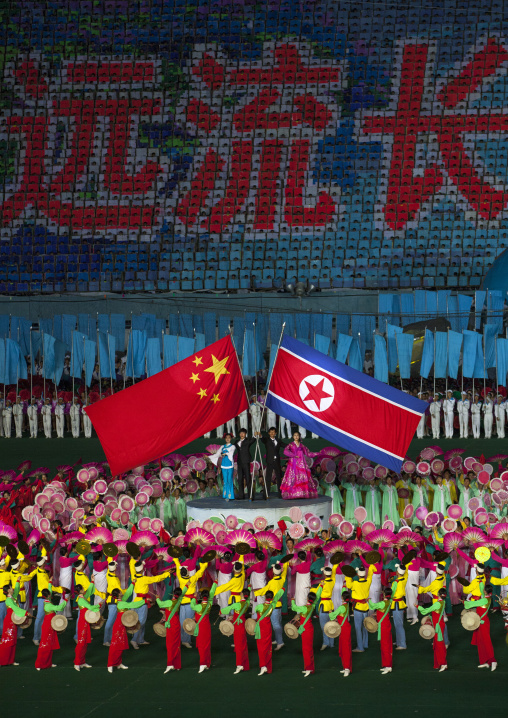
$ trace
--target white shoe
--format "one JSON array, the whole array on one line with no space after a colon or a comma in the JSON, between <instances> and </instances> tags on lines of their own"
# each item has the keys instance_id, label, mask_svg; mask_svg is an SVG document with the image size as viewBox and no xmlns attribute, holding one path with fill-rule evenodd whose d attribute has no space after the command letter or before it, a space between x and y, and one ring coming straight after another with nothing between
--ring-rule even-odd
<instances>
[{"instance_id":1,"label":"white shoe","mask_svg":"<svg viewBox=\"0 0 508 718\"><path fill-rule=\"evenodd\" d=\"M303 676L305 677L309 677L307 676L311 675L311 671L309 670L305 670L307 671L303 671Z\"/></svg>"},{"instance_id":2,"label":"white shoe","mask_svg":"<svg viewBox=\"0 0 508 718\"><path fill-rule=\"evenodd\" d=\"M412 620L410 624L410 625L414 625L418 623L418 619L416 618Z\"/></svg>"},{"instance_id":3,"label":"white shoe","mask_svg":"<svg viewBox=\"0 0 508 718\"><path fill-rule=\"evenodd\" d=\"M492 662L491 667L491 671L495 671L497 667L497 662L493 661L495 662ZM13 664L16 665L18 664Z\"/></svg>"},{"instance_id":4,"label":"white shoe","mask_svg":"<svg viewBox=\"0 0 508 718\"><path fill-rule=\"evenodd\" d=\"M89 664L86 663L81 665L81 668L91 668L92 666L93 665Z\"/></svg>"},{"instance_id":5,"label":"white shoe","mask_svg":"<svg viewBox=\"0 0 508 718\"><path fill-rule=\"evenodd\" d=\"M108 642L104 643L103 642L103 646L109 647L111 644Z\"/></svg>"},{"instance_id":6,"label":"white shoe","mask_svg":"<svg viewBox=\"0 0 508 718\"><path fill-rule=\"evenodd\" d=\"M398 646L397 645L396 650L406 650L406 647Z\"/></svg>"},{"instance_id":7,"label":"white shoe","mask_svg":"<svg viewBox=\"0 0 508 718\"><path fill-rule=\"evenodd\" d=\"M51 668L57 667L57 664L53 664L52 663Z\"/></svg>"},{"instance_id":8,"label":"white shoe","mask_svg":"<svg viewBox=\"0 0 508 718\"><path fill-rule=\"evenodd\" d=\"M346 673L345 672L345 669L344 669L339 672L342 674Z\"/></svg>"},{"instance_id":9,"label":"white shoe","mask_svg":"<svg viewBox=\"0 0 508 718\"><path fill-rule=\"evenodd\" d=\"M74 665L74 669L79 672L81 668L79 665Z\"/></svg>"},{"instance_id":10,"label":"white shoe","mask_svg":"<svg viewBox=\"0 0 508 718\"><path fill-rule=\"evenodd\" d=\"M109 673L113 673L113 667L111 666L109 667L107 668L109 669L107 669Z\"/></svg>"},{"instance_id":11,"label":"white shoe","mask_svg":"<svg viewBox=\"0 0 508 718\"><path fill-rule=\"evenodd\" d=\"M284 648L284 643L280 644L277 644L275 650L275 651L279 651L283 646Z\"/></svg>"},{"instance_id":12,"label":"white shoe","mask_svg":"<svg viewBox=\"0 0 508 718\"><path fill-rule=\"evenodd\" d=\"M386 667L381 670L382 675L388 674L388 673L392 672L392 667Z\"/></svg>"},{"instance_id":13,"label":"white shoe","mask_svg":"<svg viewBox=\"0 0 508 718\"><path fill-rule=\"evenodd\" d=\"M138 643L133 640L130 641L130 642L132 646L136 651L137 649L138 651L139 647Z\"/></svg>"},{"instance_id":14,"label":"white shoe","mask_svg":"<svg viewBox=\"0 0 508 718\"><path fill-rule=\"evenodd\" d=\"M15 666L19 666L19 663L17 662L13 662L13 664L11 665ZM495 664L496 666L497 668L497 663ZM491 670L495 670L494 668Z\"/></svg>"},{"instance_id":15,"label":"white shoe","mask_svg":"<svg viewBox=\"0 0 508 718\"><path fill-rule=\"evenodd\" d=\"M120 669L127 670L128 668L129 667L123 664L121 664L117 667Z\"/></svg>"},{"instance_id":16,"label":"white shoe","mask_svg":"<svg viewBox=\"0 0 508 718\"><path fill-rule=\"evenodd\" d=\"M171 671L175 670L174 666L167 666L165 672L164 670L164 674L165 674Z\"/></svg>"},{"instance_id":17,"label":"white shoe","mask_svg":"<svg viewBox=\"0 0 508 718\"><path fill-rule=\"evenodd\" d=\"M40 641L34 639L33 641L34 645L39 646Z\"/></svg>"},{"instance_id":18,"label":"white shoe","mask_svg":"<svg viewBox=\"0 0 508 718\"><path fill-rule=\"evenodd\" d=\"M344 672L344 677L348 677L350 674L350 670L348 669L347 668Z\"/></svg>"},{"instance_id":19,"label":"white shoe","mask_svg":"<svg viewBox=\"0 0 508 718\"><path fill-rule=\"evenodd\" d=\"M235 675L240 673L240 672L244 671L244 667L242 666L237 666L235 671L234 674Z\"/></svg>"},{"instance_id":20,"label":"white shoe","mask_svg":"<svg viewBox=\"0 0 508 718\"><path fill-rule=\"evenodd\" d=\"M40 668L36 668L37 672L38 671L42 670Z\"/></svg>"},{"instance_id":21,"label":"white shoe","mask_svg":"<svg viewBox=\"0 0 508 718\"><path fill-rule=\"evenodd\" d=\"M207 665L200 665L198 673L202 673L209 668Z\"/></svg>"},{"instance_id":22,"label":"white shoe","mask_svg":"<svg viewBox=\"0 0 508 718\"><path fill-rule=\"evenodd\" d=\"M193 648L192 647L191 643L187 642L183 642L182 645L183 646L189 649Z\"/></svg>"},{"instance_id":23,"label":"white shoe","mask_svg":"<svg viewBox=\"0 0 508 718\"><path fill-rule=\"evenodd\" d=\"M440 666L439 672L443 672L443 671L447 670L447 664Z\"/></svg>"},{"instance_id":24,"label":"white shoe","mask_svg":"<svg viewBox=\"0 0 508 718\"><path fill-rule=\"evenodd\" d=\"M258 676L260 676L268 672L266 666L263 666L258 674Z\"/></svg>"},{"instance_id":25,"label":"white shoe","mask_svg":"<svg viewBox=\"0 0 508 718\"><path fill-rule=\"evenodd\" d=\"M483 664L479 665L478 668L488 668L489 666L488 662Z\"/></svg>"},{"instance_id":26,"label":"white shoe","mask_svg":"<svg viewBox=\"0 0 508 718\"><path fill-rule=\"evenodd\" d=\"M324 651L328 646L324 644L323 644L320 649L320 651Z\"/></svg>"},{"instance_id":27,"label":"white shoe","mask_svg":"<svg viewBox=\"0 0 508 718\"><path fill-rule=\"evenodd\" d=\"M139 645L150 645L150 642L146 641L144 641Z\"/></svg>"},{"instance_id":28,"label":"white shoe","mask_svg":"<svg viewBox=\"0 0 508 718\"><path fill-rule=\"evenodd\" d=\"M275 640L273 640L272 643L272 645L277 645L277 641Z\"/></svg>"}]
</instances>

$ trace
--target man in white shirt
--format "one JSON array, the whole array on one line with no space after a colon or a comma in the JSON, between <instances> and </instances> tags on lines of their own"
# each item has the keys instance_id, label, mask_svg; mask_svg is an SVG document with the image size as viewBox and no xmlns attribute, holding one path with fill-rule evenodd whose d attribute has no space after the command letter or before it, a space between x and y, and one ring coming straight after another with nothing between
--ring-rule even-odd
<instances>
[{"instance_id":1,"label":"man in white shirt","mask_svg":"<svg viewBox=\"0 0 508 718\"><path fill-rule=\"evenodd\" d=\"M90 419L84 410L86 408L82 406L83 427L85 438L91 438L92 434L92 424ZM88 407L90 404L90 399L88 396L86 404Z\"/></svg>"},{"instance_id":2,"label":"man in white shirt","mask_svg":"<svg viewBox=\"0 0 508 718\"><path fill-rule=\"evenodd\" d=\"M433 402L431 403L429 411L431 415L432 431L434 439L439 439L440 433L441 404L441 402L438 395L436 395Z\"/></svg>"},{"instance_id":3,"label":"man in white shirt","mask_svg":"<svg viewBox=\"0 0 508 718\"><path fill-rule=\"evenodd\" d=\"M52 434L52 408L51 401L49 397L47 397L43 406L42 407L41 412L43 419L43 425L44 433L46 438L51 438Z\"/></svg>"},{"instance_id":4,"label":"man in white shirt","mask_svg":"<svg viewBox=\"0 0 508 718\"><path fill-rule=\"evenodd\" d=\"M57 438L64 438L64 418L65 406L62 397L59 397L57 403L55 407L55 418Z\"/></svg>"},{"instance_id":5,"label":"man in white shirt","mask_svg":"<svg viewBox=\"0 0 508 718\"><path fill-rule=\"evenodd\" d=\"M487 396L486 400L483 405L482 410L484 414L484 428L485 438L492 438L493 418L493 414L494 408L493 397L490 391Z\"/></svg>"},{"instance_id":6,"label":"man in white shirt","mask_svg":"<svg viewBox=\"0 0 508 718\"><path fill-rule=\"evenodd\" d=\"M32 396L31 402L27 409L27 413L29 421L30 438L37 438L38 428L38 408L36 398Z\"/></svg>"},{"instance_id":7,"label":"man in white shirt","mask_svg":"<svg viewBox=\"0 0 508 718\"><path fill-rule=\"evenodd\" d=\"M73 438L78 438L80 433L80 423L81 409L78 402L78 398L74 396L73 402L71 406L69 411L71 423L71 429Z\"/></svg>"},{"instance_id":8,"label":"man in white shirt","mask_svg":"<svg viewBox=\"0 0 508 718\"><path fill-rule=\"evenodd\" d=\"M417 438L423 438L425 434L425 428L427 415L425 412L421 417L417 429ZM427 392L419 392L418 397L423 401L427 401Z\"/></svg>"},{"instance_id":9,"label":"man in white shirt","mask_svg":"<svg viewBox=\"0 0 508 718\"><path fill-rule=\"evenodd\" d=\"M475 393L474 401L471 406L472 427L473 437L476 438L480 438L480 430L481 416L482 406L479 400L479 395Z\"/></svg>"},{"instance_id":10,"label":"man in white shirt","mask_svg":"<svg viewBox=\"0 0 508 718\"><path fill-rule=\"evenodd\" d=\"M448 390L446 398L443 405L445 428L445 434L446 438L453 438L454 428L453 424L454 422L454 411L456 400L453 396L451 390Z\"/></svg>"},{"instance_id":11,"label":"man in white shirt","mask_svg":"<svg viewBox=\"0 0 508 718\"><path fill-rule=\"evenodd\" d=\"M505 406L504 397L500 394L498 394L496 403L494 409L496 421L496 431L498 438L505 438Z\"/></svg>"},{"instance_id":12,"label":"man in white shirt","mask_svg":"<svg viewBox=\"0 0 508 718\"><path fill-rule=\"evenodd\" d=\"M19 396L17 396L16 401L13 407L13 415L16 434L16 438L22 438L23 409L23 405Z\"/></svg>"},{"instance_id":13,"label":"man in white shirt","mask_svg":"<svg viewBox=\"0 0 508 718\"><path fill-rule=\"evenodd\" d=\"M13 413L12 404L11 400L7 399L5 403L6 404L2 412L3 422L3 426L4 434L5 438L11 438L12 422L12 417Z\"/></svg>"},{"instance_id":14,"label":"man in white shirt","mask_svg":"<svg viewBox=\"0 0 508 718\"><path fill-rule=\"evenodd\" d=\"M467 393L463 390L461 393L461 399L457 403L457 407L459 419L460 438L468 438L468 430L469 416L470 402L467 397Z\"/></svg>"}]
</instances>

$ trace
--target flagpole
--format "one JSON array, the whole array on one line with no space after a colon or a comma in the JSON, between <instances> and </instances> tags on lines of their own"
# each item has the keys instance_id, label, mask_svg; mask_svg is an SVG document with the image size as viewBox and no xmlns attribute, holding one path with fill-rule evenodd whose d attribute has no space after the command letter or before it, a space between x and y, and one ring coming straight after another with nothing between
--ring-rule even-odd
<instances>
[{"instance_id":1,"label":"flagpole","mask_svg":"<svg viewBox=\"0 0 508 718\"><path fill-rule=\"evenodd\" d=\"M398 348L397 331L394 336L395 336L397 352L397 357L399 368L399 376L401 387L402 392L403 390L403 383L401 373L399 357Z\"/></svg>"},{"instance_id":2,"label":"flagpole","mask_svg":"<svg viewBox=\"0 0 508 718\"><path fill-rule=\"evenodd\" d=\"M18 396L19 372L19 357L18 355L17 370L16 389L16 400ZM19 341L20 325L18 320L17 340L18 345L19 347Z\"/></svg>"},{"instance_id":3,"label":"flagpole","mask_svg":"<svg viewBox=\"0 0 508 718\"><path fill-rule=\"evenodd\" d=\"M495 337L495 350L496 370L496 400L497 402L497 397L499 393L499 384L498 369L498 365L497 344L497 334Z\"/></svg>"},{"instance_id":4,"label":"flagpole","mask_svg":"<svg viewBox=\"0 0 508 718\"><path fill-rule=\"evenodd\" d=\"M162 363L163 371L165 368L165 359L164 340L163 341L164 334L164 328L161 332L162 336L162 340L161 338L162 344Z\"/></svg>"},{"instance_id":5,"label":"flagpole","mask_svg":"<svg viewBox=\"0 0 508 718\"><path fill-rule=\"evenodd\" d=\"M485 377L486 371L486 358L485 353L486 355L485 334L485 328L483 336L484 337L483 348L483 358L484 388L484 401L486 397L486 375Z\"/></svg>"},{"instance_id":6,"label":"flagpole","mask_svg":"<svg viewBox=\"0 0 508 718\"><path fill-rule=\"evenodd\" d=\"M113 378L111 370L110 344L110 335L108 332L107 338L108 354L108 358L110 378L110 386L112 394L114 394L114 385ZM100 347L101 346L97 345L97 350L99 361L99 367L100 365ZM116 379L116 371L115 360L113 367Z\"/></svg>"},{"instance_id":7,"label":"flagpole","mask_svg":"<svg viewBox=\"0 0 508 718\"><path fill-rule=\"evenodd\" d=\"M97 359L98 357L99 378L99 398L101 398L101 369L100 364L101 364L100 360L99 339L99 334L98 323L97 321L96 336L96 342L98 350L97 355L98 353ZM108 363L109 361L109 351L108 353Z\"/></svg>"},{"instance_id":8,"label":"flagpole","mask_svg":"<svg viewBox=\"0 0 508 718\"><path fill-rule=\"evenodd\" d=\"M86 372L86 364L84 361L85 367L84 377L85 391L85 404L86 406L87 396L87 391ZM85 336L83 336L83 344L84 358L85 356Z\"/></svg>"},{"instance_id":9,"label":"flagpole","mask_svg":"<svg viewBox=\"0 0 508 718\"><path fill-rule=\"evenodd\" d=\"M43 396L44 402L46 397L45 394L45 378L46 370L45 363L44 342L44 332L41 330L42 339L41 350L42 365L43 381Z\"/></svg>"},{"instance_id":10,"label":"flagpole","mask_svg":"<svg viewBox=\"0 0 508 718\"><path fill-rule=\"evenodd\" d=\"M446 369L445 394L447 395L448 391L447 386L448 388L448 369L449 349L449 328L447 328L447 356Z\"/></svg>"},{"instance_id":11,"label":"flagpole","mask_svg":"<svg viewBox=\"0 0 508 718\"><path fill-rule=\"evenodd\" d=\"M30 343L30 354L31 368L30 389L30 399L32 398L33 390L33 371L34 367L33 365L34 363L32 353L32 326L30 326L30 331L29 335Z\"/></svg>"},{"instance_id":12,"label":"flagpole","mask_svg":"<svg viewBox=\"0 0 508 718\"><path fill-rule=\"evenodd\" d=\"M256 350L256 326L254 321L253 323L253 329L254 351L254 358L255 380L255 392L256 400L257 402L258 394L258 384L257 373ZM261 428L261 422L260 424L260 430Z\"/></svg>"},{"instance_id":13,"label":"flagpole","mask_svg":"<svg viewBox=\"0 0 508 718\"><path fill-rule=\"evenodd\" d=\"M75 367L73 366L75 363L73 338L74 330L71 330L71 351L72 349L71 358L71 369L73 369L72 374L72 389L73 399L74 401L75 391Z\"/></svg>"},{"instance_id":14,"label":"flagpole","mask_svg":"<svg viewBox=\"0 0 508 718\"><path fill-rule=\"evenodd\" d=\"M124 375L123 386L124 391L126 387L126 373L128 368L127 367L127 362L128 350L130 338L130 334L129 332L129 337L127 343L127 350L125 360L126 358L125 364Z\"/></svg>"},{"instance_id":15,"label":"flagpole","mask_svg":"<svg viewBox=\"0 0 508 718\"><path fill-rule=\"evenodd\" d=\"M435 370L436 350L436 331L434 331L434 335L433 340L434 338L433 347L434 358L433 363L433 400L434 400L436 393L436 378L435 374L436 368Z\"/></svg>"}]
</instances>

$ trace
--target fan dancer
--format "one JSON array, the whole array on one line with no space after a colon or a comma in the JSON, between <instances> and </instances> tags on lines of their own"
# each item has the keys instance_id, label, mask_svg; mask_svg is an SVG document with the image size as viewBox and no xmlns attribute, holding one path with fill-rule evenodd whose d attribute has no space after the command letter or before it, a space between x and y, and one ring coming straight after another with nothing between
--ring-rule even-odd
<instances>
[{"instance_id":1,"label":"fan dancer","mask_svg":"<svg viewBox=\"0 0 508 718\"><path fill-rule=\"evenodd\" d=\"M386 586L383 590L383 600L379 602L374 602L369 600L369 608L376 611L376 618L378 625L377 637L380 642L381 658L382 666L380 670L382 675L392 672L393 660L393 648L392 629L390 619L390 609L392 605L392 589Z\"/></svg>"},{"instance_id":2,"label":"fan dancer","mask_svg":"<svg viewBox=\"0 0 508 718\"><path fill-rule=\"evenodd\" d=\"M342 604L329 614L330 620L334 620L338 619L340 630L338 641L338 650L342 665L341 673L347 678L352 672L352 652L351 629L351 625L349 620L350 604L352 597L351 591L346 588L343 589L341 598Z\"/></svg>"},{"instance_id":3,"label":"fan dancer","mask_svg":"<svg viewBox=\"0 0 508 718\"><path fill-rule=\"evenodd\" d=\"M322 589L319 587L317 592L309 591L305 605L298 605L294 598L292 601L292 610L296 613L300 615L300 626L298 630L302 640L302 650L304 665L303 676L307 677L315 671L313 644L314 636L314 628L312 622L312 616L320 600Z\"/></svg>"},{"instance_id":4,"label":"fan dancer","mask_svg":"<svg viewBox=\"0 0 508 718\"><path fill-rule=\"evenodd\" d=\"M425 608L418 606L419 612L424 616L431 613L435 632L433 640L434 668L440 672L447 670L447 652L445 638L444 634L445 630L444 615L445 612L446 588L440 588L437 593L437 597L433 601L430 607Z\"/></svg>"},{"instance_id":5,"label":"fan dancer","mask_svg":"<svg viewBox=\"0 0 508 718\"><path fill-rule=\"evenodd\" d=\"M333 610L334 606L331 600L335 585L335 580L338 564L322 568L323 578L319 585L318 592L320 588L319 615L319 620L322 632L322 642L321 651L334 646L334 639L324 633L324 625L330 620L329 613Z\"/></svg>"},{"instance_id":6,"label":"fan dancer","mask_svg":"<svg viewBox=\"0 0 508 718\"><path fill-rule=\"evenodd\" d=\"M241 598L235 602L221 609L221 614L227 615L234 611L233 621L234 631L234 643L236 662L236 667L234 675L250 669L247 640L245 626L246 615L251 603L249 589L243 589Z\"/></svg>"},{"instance_id":7,"label":"fan dancer","mask_svg":"<svg viewBox=\"0 0 508 718\"><path fill-rule=\"evenodd\" d=\"M272 590L265 590L265 594L266 601L260 610L255 630L255 636L258 653L260 671L257 676L272 672L272 629L271 614L277 605L280 605L280 599L283 594L283 590L281 589L274 595Z\"/></svg>"},{"instance_id":8,"label":"fan dancer","mask_svg":"<svg viewBox=\"0 0 508 718\"><path fill-rule=\"evenodd\" d=\"M492 588L486 586L485 568L483 563L478 562L476 566L477 575L470 584L464 586L464 594L471 594L471 600L464 601L464 609L474 609L479 617L480 621L479 626L473 632L471 644L477 646L479 663L478 668L486 668L490 667L491 671L495 671L497 667L497 662L495 658L494 651L490 634L490 621L488 615L491 603L492 592ZM493 578L496 582L501 580Z\"/></svg>"},{"instance_id":9,"label":"fan dancer","mask_svg":"<svg viewBox=\"0 0 508 718\"><path fill-rule=\"evenodd\" d=\"M108 609L108 616L105 628L103 645L109 647L111 643L113 628L117 613L117 601L112 598L113 589L118 589L120 597L123 595L123 590L121 586L119 578L116 574L117 562L111 558L108 558L108 568L106 576L107 586L107 591L106 602Z\"/></svg>"},{"instance_id":10,"label":"fan dancer","mask_svg":"<svg viewBox=\"0 0 508 718\"><path fill-rule=\"evenodd\" d=\"M140 645L149 645L149 641L145 641L145 627L148 614L149 597L148 588L150 585L161 582L170 576L170 570L155 576L147 577L144 571L145 562L142 560L131 559L129 563L130 569L131 579L134 586L135 599L143 599L143 605L136 609L139 618L140 628L133 636L131 640L132 647L137 650Z\"/></svg>"},{"instance_id":11,"label":"fan dancer","mask_svg":"<svg viewBox=\"0 0 508 718\"><path fill-rule=\"evenodd\" d=\"M228 583L231 578L233 567L232 559L234 555L230 552L226 551L221 559L218 555L215 564L217 571L217 581L218 587ZM229 591L219 591L217 597L217 602L220 608L221 609L228 605L229 595Z\"/></svg>"},{"instance_id":12,"label":"fan dancer","mask_svg":"<svg viewBox=\"0 0 508 718\"><path fill-rule=\"evenodd\" d=\"M267 582L268 551L259 549L255 552L255 556L258 561L246 570L246 578L250 578L250 581L252 589L252 617L255 621L256 616L257 607L265 602L265 598L263 595L259 596L255 596L255 592L259 589L263 588Z\"/></svg>"},{"instance_id":13,"label":"fan dancer","mask_svg":"<svg viewBox=\"0 0 508 718\"><path fill-rule=\"evenodd\" d=\"M299 561L299 563L291 567L291 574L295 574L295 591L294 600L297 606L306 606L308 593L311 587L311 569L312 557L311 553L300 549L297 554Z\"/></svg>"},{"instance_id":14,"label":"fan dancer","mask_svg":"<svg viewBox=\"0 0 508 718\"><path fill-rule=\"evenodd\" d=\"M368 573L363 566L356 570L357 578L349 571L346 572L346 568L356 571L350 567L343 566L342 571L345 575L346 586L351 592L352 600L354 603L354 610L353 612L357 646L352 652L362 652L368 648L368 633L365 628L363 622L366 615L369 609L368 604L368 598L374 570L374 565L369 565Z\"/></svg>"},{"instance_id":15,"label":"fan dancer","mask_svg":"<svg viewBox=\"0 0 508 718\"><path fill-rule=\"evenodd\" d=\"M100 605L92 605L89 600L93 593L95 587L91 583L86 592L82 585L78 584L74 587L77 594L76 602L79 609L77 623L77 630L78 638L75 650L74 669L79 672L83 668L91 668L91 665L86 663L86 658L87 646L92 641L90 625L86 619L86 612L89 610L96 613L100 612Z\"/></svg>"},{"instance_id":16,"label":"fan dancer","mask_svg":"<svg viewBox=\"0 0 508 718\"><path fill-rule=\"evenodd\" d=\"M20 588L19 579L17 579L14 588L11 584L3 587L2 591L5 597L6 614L4 619L2 637L0 641L0 666L14 665L15 666L19 665L15 660L19 623L12 620L14 616L23 620L28 612L18 606L17 601Z\"/></svg>"},{"instance_id":17,"label":"fan dancer","mask_svg":"<svg viewBox=\"0 0 508 718\"><path fill-rule=\"evenodd\" d=\"M274 595L283 596L285 583L288 569L288 561L293 557L291 555L284 557L281 562L277 562L272 568L273 576L271 580L267 583L265 587L254 592L256 596L267 595L268 590ZM276 651L280 650L284 645L282 635L282 626L281 615L282 601L278 600L275 606L272 607L269 613L274 631L276 642Z\"/></svg>"},{"instance_id":18,"label":"fan dancer","mask_svg":"<svg viewBox=\"0 0 508 718\"><path fill-rule=\"evenodd\" d=\"M191 606L195 613L196 627L194 633L194 637L196 637L196 644L199 654L200 664L198 673L201 673L210 668L211 664L211 630L209 613L213 604L213 597L216 587L215 583L210 591L202 590L199 597L199 604L195 599L191 599Z\"/></svg>"},{"instance_id":19,"label":"fan dancer","mask_svg":"<svg viewBox=\"0 0 508 718\"><path fill-rule=\"evenodd\" d=\"M199 569L191 576L188 568L182 565L177 557L174 557L178 582L183 594L180 611L180 620L182 625L181 632L181 643L187 648L192 648L191 637L183 630L183 621L187 618L192 618L193 612L191 605L191 600L195 597L197 584L208 566L208 562L202 563Z\"/></svg>"},{"instance_id":20,"label":"fan dancer","mask_svg":"<svg viewBox=\"0 0 508 718\"><path fill-rule=\"evenodd\" d=\"M52 621L54 614L63 612L66 602L65 600L61 601L59 596L53 594L53 589L50 583L48 588L42 589L41 593L44 601L43 609L44 613L44 617L41 630L41 635L35 664L36 670L38 670L56 667L52 662L54 650L60 649L60 646L57 633L52 625Z\"/></svg>"},{"instance_id":21,"label":"fan dancer","mask_svg":"<svg viewBox=\"0 0 508 718\"><path fill-rule=\"evenodd\" d=\"M179 610L183 596L181 588L174 588L172 599L164 601L157 598L157 603L161 609L164 609L165 613L166 642L167 660L166 668L164 674L174 670L181 670L181 647L180 634L181 630L180 621Z\"/></svg>"},{"instance_id":22,"label":"fan dancer","mask_svg":"<svg viewBox=\"0 0 508 718\"><path fill-rule=\"evenodd\" d=\"M129 667L122 663L123 653L129 646L126 628L122 622L122 615L127 610L135 610L141 608L145 604L144 599L133 601L129 601L133 594L134 590L134 584L131 584L124 593L123 600L120 600L122 592L118 589L113 589L112 594L112 600L116 601L117 609L116 618L113 627L111 643L108 653L108 672L113 673L114 667L125 670Z\"/></svg>"}]
</instances>

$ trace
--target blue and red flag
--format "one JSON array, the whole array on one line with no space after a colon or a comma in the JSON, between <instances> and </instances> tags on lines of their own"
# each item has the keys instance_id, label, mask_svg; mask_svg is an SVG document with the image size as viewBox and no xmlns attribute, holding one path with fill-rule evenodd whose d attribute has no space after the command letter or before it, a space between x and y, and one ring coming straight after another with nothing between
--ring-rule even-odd
<instances>
[{"instance_id":1,"label":"blue and red flag","mask_svg":"<svg viewBox=\"0 0 508 718\"><path fill-rule=\"evenodd\" d=\"M420 419L427 409L426 403L329 357L290 337L283 337L271 377L266 406L276 413L352 452L367 458L397 472L401 471L401 466Z\"/></svg>"}]
</instances>

